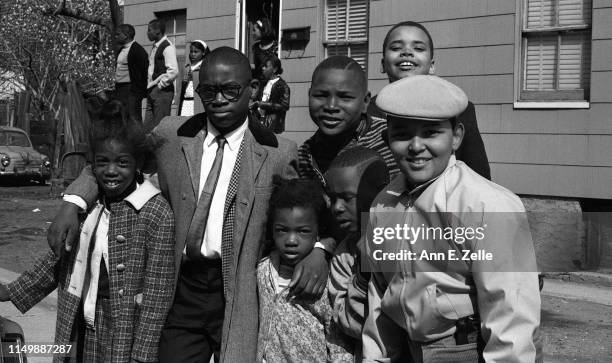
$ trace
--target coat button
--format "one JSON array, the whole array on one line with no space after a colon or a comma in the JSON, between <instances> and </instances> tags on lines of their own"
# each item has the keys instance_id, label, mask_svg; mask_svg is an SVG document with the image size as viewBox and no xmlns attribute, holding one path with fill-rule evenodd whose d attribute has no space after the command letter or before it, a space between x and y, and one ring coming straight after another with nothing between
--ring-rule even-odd
<instances>
[{"instance_id":1,"label":"coat button","mask_svg":"<svg viewBox=\"0 0 612 363\"><path fill-rule=\"evenodd\" d=\"M116 241L120 243L122 243L126 241L126 238L122 235L117 235L116 237Z\"/></svg>"},{"instance_id":2,"label":"coat button","mask_svg":"<svg viewBox=\"0 0 612 363\"><path fill-rule=\"evenodd\" d=\"M119 296L123 296L124 294L124 290L122 289L121 288L118 292Z\"/></svg>"},{"instance_id":3,"label":"coat button","mask_svg":"<svg viewBox=\"0 0 612 363\"><path fill-rule=\"evenodd\" d=\"M123 272L126 268L125 264L121 263L116 266L116 270L119 272Z\"/></svg>"}]
</instances>

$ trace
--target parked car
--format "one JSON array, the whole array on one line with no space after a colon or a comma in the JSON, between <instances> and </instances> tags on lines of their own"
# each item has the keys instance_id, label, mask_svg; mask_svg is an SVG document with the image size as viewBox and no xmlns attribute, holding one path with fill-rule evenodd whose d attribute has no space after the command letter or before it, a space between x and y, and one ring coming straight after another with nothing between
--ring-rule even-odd
<instances>
[{"instance_id":1,"label":"parked car","mask_svg":"<svg viewBox=\"0 0 612 363\"><path fill-rule=\"evenodd\" d=\"M47 156L35 150L27 134L24 130L14 127L0 126L0 179L5 180L10 178L15 179L34 180L41 183L45 183L51 177L51 164Z\"/></svg>"}]
</instances>

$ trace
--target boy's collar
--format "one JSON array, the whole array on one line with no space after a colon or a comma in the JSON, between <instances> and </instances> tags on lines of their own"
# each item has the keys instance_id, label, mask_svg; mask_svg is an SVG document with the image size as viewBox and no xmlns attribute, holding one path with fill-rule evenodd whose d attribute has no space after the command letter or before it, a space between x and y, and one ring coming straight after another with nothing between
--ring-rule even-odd
<instances>
[{"instance_id":1,"label":"boy's collar","mask_svg":"<svg viewBox=\"0 0 612 363\"><path fill-rule=\"evenodd\" d=\"M248 115L248 128L255 139L260 145L278 148L278 139L275 134L262 126L254 119L250 113ZM207 131L207 118L206 113L202 112L187 119L177 130L177 136L184 137L196 137L201 130Z\"/></svg>"}]
</instances>

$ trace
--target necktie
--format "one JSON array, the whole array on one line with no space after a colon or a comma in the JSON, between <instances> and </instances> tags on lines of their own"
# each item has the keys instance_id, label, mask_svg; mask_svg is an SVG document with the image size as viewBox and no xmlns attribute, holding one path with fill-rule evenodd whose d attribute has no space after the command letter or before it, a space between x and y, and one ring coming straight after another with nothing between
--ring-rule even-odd
<instances>
[{"instance_id":1,"label":"necktie","mask_svg":"<svg viewBox=\"0 0 612 363\"><path fill-rule=\"evenodd\" d=\"M197 260L202 258L201 248L208 217L214 193L221 169L224 146L227 142L225 138L220 135L215 138L218 147L213 164L209 173L202 191L186 237L186 254L190 259Z\"/></svg>"}]
</instances>

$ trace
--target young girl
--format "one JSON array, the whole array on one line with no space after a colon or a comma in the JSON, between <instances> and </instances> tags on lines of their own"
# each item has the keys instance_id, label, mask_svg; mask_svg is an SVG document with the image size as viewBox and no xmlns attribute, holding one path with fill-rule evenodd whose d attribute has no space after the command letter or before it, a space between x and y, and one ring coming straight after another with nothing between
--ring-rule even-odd
<instances>
[{"instance_id":1,"label":"young girl","mask_svg":"<svg viewBox=\"0 0 612 363\"><path fill-rule=\"evenodd\" d=\"M279 76L283 73L281 62L276 55L271 55L266 58L261 69L262 73L262 79L266 80L260 99L251 105L257 109L262 124L271 131L278 134L282 133L285 128L285 117L286 113L289 108L290 98L290 88L284 80Z\"/></svg>"},{"instance_id":2,"label":"young girl","mask_svg":"<svg viewBox=\"0 0 612 363\"><path fill-rule=\"evenodd\" d=\"M23 314L58 287L58 300L55 345L77 344L71 347L72 359L78 362L157 362L159 337L172 300L174 273L174 218L170 207L157 188L147 181L143 181L140 169L150 148L146 143L141 124L126 118L120 101L111 101L104 106L101 119L93 125L90 141L94 172L100 191L98 202L88 213L82 224L78 247L57 257L51 250L33 269L24 273L15 281L5 286L0 286L0 301L10 300ZM54 361L63 361L65 357L55 356Z\"/></svg>"},{"instance_id":3,"label":"young girl","mask_svg":"<svg viewBox=\"0 0 612 363\"><path fill-rule=\"evenodd\" d=\"M190 50L189 57L190 63L187 64L184 71L179 104L179 116L192 116L195 114L203 111L203 107L195 107L194 91L197 86L194 82L198 83L199 72L203 58L211 51L205 42L201 40L194 40L190 45Z\"/></svg>"},{"instance_id":4,"label":"young girl","mask_svg":"<svg viewBox=\"0 0 612 363\"><path fill-rule=\"evenodd\" d=\"M388 32L383 41L383 57L381 61L381 72L387 74L390 83L412 76L434 74L435 69L434 52L434 44L431 35L425 26L417 22L405 21L394 25ZM490 169L483 141L478 128L475 111L473 103L469 102L466 110L458 116L460 122L464 125L465 133L462 145L456 152L456 158L464 162L471 168L485 178L490 179ZM366 113L372 118L385 120L385 116L376 105L376 96L373 96Z\"/></svg>"},{"instance_id":5,"label":"young girl","mask_svg":"<svg viewBox=\"0 0 612 363\"><path fill-rule=\"evenodd\" d=\"M254 22L252 33L254 41L255 41L252 46L252 56L254 67L254 78L261 79L261 68L268 56L273 55L277 55L278 49L278 44L275 30L271 21L267 18L263 18Z\"/></svg>"},{"instance_id":6,"label":"young girl","mask_svg":"<svg viewBox=\"0 0 612 363\"><path fill-rule=\"evenodd\" d=\"M270 199L269 218L275 249L258 264L257 273L260 324L258 339L257 362L353 362L351 344L332 321L332 310L326 290L319 299L288 298L288 287L295 265L311 252L318 237L319 227L325 219L322 215L326 209L321 188L315 180L294 179L280 182Z\"/></svg>"}]
</instances>

